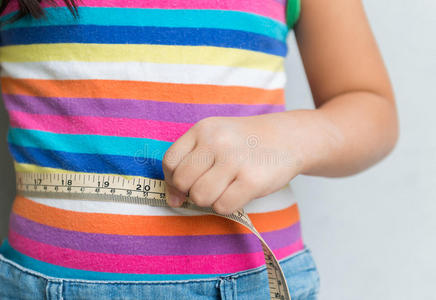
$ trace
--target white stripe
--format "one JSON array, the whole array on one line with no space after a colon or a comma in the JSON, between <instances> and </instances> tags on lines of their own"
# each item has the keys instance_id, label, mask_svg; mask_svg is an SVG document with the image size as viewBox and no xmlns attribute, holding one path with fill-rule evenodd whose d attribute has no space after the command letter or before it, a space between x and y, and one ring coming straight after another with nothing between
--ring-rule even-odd
<instances>
[{"instance_id":1,"label":"white stripe","mask_svg":"<svg viewBox=\"0 0 436 300\"><path fill-rule=\"evenodd\" d=\"M296 203L296 199L292 189L288 183L284 188L280 189L280 190L266 196L255 199L251 201L244 206L244 210L248 213L257 213L274 211L284 209Z\"/></svg>"},{"instance_id":2,"label":"white stripe","mask_svg":"<svg viewBox=\"0 0 436 300\"><path fill-rule=\"evenodd\" d=\"M164 64L145 62L86 62L74 61L70 62L58 61L46 61L42 62L2 62L2 77L25 78L51 80L71 80L96 79L115 80L146 81L170 83L197 84L204 84L228 86L239 86L270 89L284 88L286 81L285 72L276 72L249 68L205 65L175 64Z\"/></svg>"},{"instance_id":3,"label":"white stripe","mask_svg":"<svg viewBox=\"0 0 436 300\"><path fill-rule=\"evenodd\" d=\"M76 200L56 198L57 199L46 198L30 197L26 196L26 198L38 203L48 206L71 211L89 213L96 213L117 214L126 215L159 216L201 215L205 213L182 208L160 207L154 207L145 205L115 202L109 202L86 200Z\"/></svg>"},{"instance_id":4,"label":"white stripe","mask_svg":"<svg viewBox=\"0 0 436 300\"><path fill-rule=\"evenodd\" d=\"M38 203L55 208L78 212L91 213L100 213L113 214L130 215L153 216L185 216L204 215L205 213L183 208L159 207L154 207L146 205L114 202L105 202L88 200L54 199L48 198L30 197L26 196L26 198ZM284 209L294 204L296 201L293 193L288 184L285 188L264 197L257 198L246 204L244 208L247 213L258 213L267 212Z\"/></svg>"}]
</instances>

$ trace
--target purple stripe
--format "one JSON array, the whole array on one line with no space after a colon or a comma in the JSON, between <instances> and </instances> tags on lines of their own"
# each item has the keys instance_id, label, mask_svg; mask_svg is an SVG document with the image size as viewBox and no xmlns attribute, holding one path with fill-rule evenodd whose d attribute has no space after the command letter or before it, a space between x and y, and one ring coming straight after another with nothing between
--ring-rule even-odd
<instances>
[{"instance_id":1,"label":"purple stripe","mask_svg":"<svg viewBox=\"0 0 436 300\"><path fill-rule=\"evenodd\" d=\"M261 243L254 234L203 235L189 236L132 236L88 233L65 230L37 223L12 213L10 221L10 228L19 234L31 239L44 243L60 247L92 252L131 255L212 255L246 253L257 252L262 251ZM300 237L300 222L283 229L260 234L272 249L282 248L290 245L297 241Z\"/></svg>"},{"instance_id":2,"label":"purple stripe","mask_svg":"<svg viewBox=\"0 0 436 300\"><path fill-rule=\"evenodd\" d=\"M246 116L285 111L285 105L270 105L266 104L258 105L228 104L199 104L179 103L163 102L148 100L113 99L99 98L62 98L42 97L8 94L3 94L3 99L8 110L20 111L35 114L63 115L70 116L91 116L121 118L139 119L187 123L194 123L204 118L211 116Z\"/></svg>"}]
</instances>

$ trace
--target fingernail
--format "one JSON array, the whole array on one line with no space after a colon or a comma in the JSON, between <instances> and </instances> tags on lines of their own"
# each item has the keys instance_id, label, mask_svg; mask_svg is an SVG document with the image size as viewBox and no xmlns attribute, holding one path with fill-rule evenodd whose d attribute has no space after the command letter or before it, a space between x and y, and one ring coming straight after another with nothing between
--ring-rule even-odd
<instances>
[{"instance_id":1,"label":"fingernail","mask_svg":"<svg viewBox=\"0 0 436 300\"><path fill-rule=\"evenodd\" d=\"M169 195L169 200L168 198L170 205L174 206L178 206L182 203L183 199L182 199L177 195Z\"/></svg>"}]
</instances>

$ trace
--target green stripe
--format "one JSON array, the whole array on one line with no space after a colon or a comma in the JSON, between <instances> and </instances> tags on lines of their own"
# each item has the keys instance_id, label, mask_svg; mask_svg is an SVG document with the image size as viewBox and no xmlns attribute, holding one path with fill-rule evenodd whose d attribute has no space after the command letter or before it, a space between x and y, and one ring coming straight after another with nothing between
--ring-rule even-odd
<instances>
[{"instance_id":1,"label":"green stripe","mask_svg":"<svg viewBox=\"0 0 436 300\"><path fill-rule=\"evenodd\" d=\"M286 41L287 28L285 24L270 18L255 14L236 11L204 10L172 9L152 9L93 7L78 7L79 19L75 19L71 14L67 8L53 7L55 8L46 8L47 19L42 18L40 19L23 18L13 23L6 24L1 28L4 30L12 28L31 27L53 25L73 25L77 24L86 25L125 26L147 26L170 27L212 28L221 29L228 29L244 31L260 34L283 41ZM11 13L0 18L1 21L15 13Z\"/></svg>"},{"instance_id":2,"label":"green stripe","mask_svg":"<svg viewBox=\"0 0 436 300\"><path fill-rule=\"evenodd\" d=\"M288 28L291 29L294 27L300 16L301 10L301 1L299 0L287 0L287 14L286 19Z\"/></svg>"},{"instance_id":3,"label":"green stripe","mask_svg":"<svg viewBox=\"0 0 436 300\"><path fill-rule=\"evenodd\" d=\"M63 134L58 134L49 132L27 129L9 127L7 141L18 146L29 147L74 153L82 153L108 155L120 155L124 156L152 158L161 160L167 149L171 146L172 142L161 141L144 138L122 137L113 136L93 135Z\"/></svg>"}]
</instances>

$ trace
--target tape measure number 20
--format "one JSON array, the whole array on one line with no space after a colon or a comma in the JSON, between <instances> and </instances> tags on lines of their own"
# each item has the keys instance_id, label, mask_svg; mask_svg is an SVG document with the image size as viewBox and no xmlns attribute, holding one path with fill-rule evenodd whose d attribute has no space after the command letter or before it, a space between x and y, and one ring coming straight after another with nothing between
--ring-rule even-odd
<instances>
[{"instance_id":1,"label":"tape measure number 20","mask_svg":"<svg viewBox=\"0 0 436 300\"><path fill-rule=\"evenodd\" d=\"M165 182L162 180L136 176L108 175L89 173L47 173L25 172L16 172L17 195L30 196L45 198L82 199L100 201L119 202L140 204L158 207L167 207L165 192ZM212 214L232 220L241 224L249 229L261 242L265 258L270 294L271 299L291 300L291 298L285 277L280 265L274 254L267 244L255 228L250 219L243 209L238 210L229 215L224 215L216 213L211 207L201 207L196 205L187 198L181 207Z\"/></svg>"}]
</instances>

